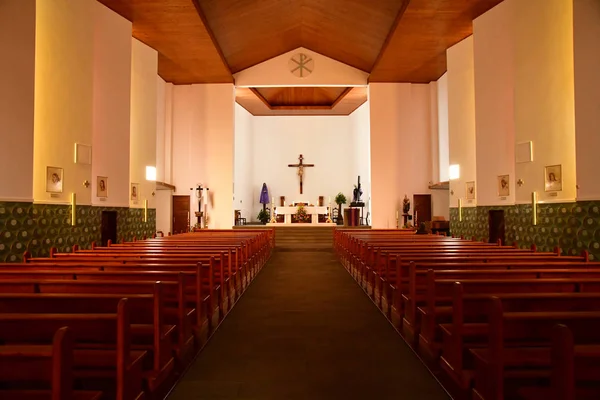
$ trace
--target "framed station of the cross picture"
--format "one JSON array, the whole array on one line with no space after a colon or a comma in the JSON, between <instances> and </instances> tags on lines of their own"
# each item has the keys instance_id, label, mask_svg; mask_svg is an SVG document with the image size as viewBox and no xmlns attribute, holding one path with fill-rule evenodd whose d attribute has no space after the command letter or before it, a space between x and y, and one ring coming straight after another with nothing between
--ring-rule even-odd
<instances>
[{"instance_id":1,"label":"framed station of the cross picture","mask_svg":"<svg viewBox=\"0 0 600 400\"><path fill-rule=\"evenodd\" d=\"M475 198L475 182L473 181L469 181L471 182L466 182L466 199L469 200L474 200Z\"/></svg>"},{"instance_id":2,"label":"framed station of the cross picture","mask_svg":"<svg viewBox=\"0 0 600 400\"><path fill-rule=\"evenodd\" d=\"M546 166L544 175L545 177L545 192L551 192L562 191L562 165L553 165L551 166Z\"/></svg>"}]
</instances>

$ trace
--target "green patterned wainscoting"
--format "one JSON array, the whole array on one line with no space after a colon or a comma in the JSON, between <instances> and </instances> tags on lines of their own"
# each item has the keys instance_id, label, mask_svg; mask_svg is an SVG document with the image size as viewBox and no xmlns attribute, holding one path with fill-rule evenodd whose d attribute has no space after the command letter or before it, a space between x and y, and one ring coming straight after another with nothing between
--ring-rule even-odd
<instances>
[{"instance_id":1,"label":"green patterned wainscoting","mask_svg":"<svg viewBox=\"0 0 600 400\"><path fill-rule=\"evenodd\" d=\"M27 250L35 257L48 256L51 247L56 247L59 252L69 252L74 244L78 244L82 249L90 248L93 241L100 244L101 240L101 221L102 211L117 211L117 235L118 239L132 240L134 236L138 238L145 236L150 237L155 233L156 219L156 210L148 209L148 222L143 222L144 210L114 207L77 206L76 210L77 216L76 226L71 226L71 207L67 205L53 205L26 203L0 202L0 262L21 261L23 253Z\"/></svg>"},{"instance_id":2,"label":"green patterned wainscoting","mask_svg":"<svg viewBox=\"0 0 600 400\"><path fill-rule=\"evenodd\" d=\"M540 251L552 251L555 246L559 246L565 255L578 255L584 250L588 250L592 259L600 260L600 201L584 201L572 203L542 204L537 205L538 210L537 226L532 225L532 205L469 207L462 207L462 222L459 221L458 208L450 208L451 235L488 241L489 237L488 215L490 210L505 210L505 238L508 245L516 241L520 247L526 248L535 243Z\"/></svg>"}]
</instances>

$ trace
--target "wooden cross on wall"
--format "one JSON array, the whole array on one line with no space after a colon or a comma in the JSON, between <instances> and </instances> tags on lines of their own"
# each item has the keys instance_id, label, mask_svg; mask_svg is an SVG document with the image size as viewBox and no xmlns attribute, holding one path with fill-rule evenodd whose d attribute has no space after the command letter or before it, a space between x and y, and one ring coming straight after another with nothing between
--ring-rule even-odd
<instances>
[{"instance_id":1,"label":"wooden cross on wall","mask_svg":"<svg viewBox=\"0 0 600 400\"><path fill-rule=\"evenodd\" d=\"M298 172L297 173L300 179L300 194L303 194L303 175L304 173L303 168L306 167L314 167L314 164L303 164L303 156L301 153L298 158L299 162L298 164L288 164L288 167L294 167L298 168Z\"/></svg>"}]
</instances>

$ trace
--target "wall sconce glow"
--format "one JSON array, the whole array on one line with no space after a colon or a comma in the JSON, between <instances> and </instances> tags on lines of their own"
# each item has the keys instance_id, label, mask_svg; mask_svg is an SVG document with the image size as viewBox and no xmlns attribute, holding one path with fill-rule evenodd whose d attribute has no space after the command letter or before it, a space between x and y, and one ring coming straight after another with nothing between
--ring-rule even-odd
<instances>
[{"instance_id":1,"label":"wall sconce glow","mask_svg":"<svg viewBox=\"0 0 600 400\"><path fill-rule=\"evenodd\" d=\"M75 226L76 224L76 195L75 193L71 193L71 226Z\"/></svg>"},{"instance_id":2,"label":"wall sconce glow","mask_svg":"<svg viewBox=\"0 0 600 400\"><path fill-rule=\"evenodd\" d=\"M449 166L449 179L451 180L455 180L460 178L460 167L458 164L454 164Z\"/></svg>"},{"instance_id":3,"label":"wall sconce glow","mask_svg":"<svg viewBox=\"0 0 600 400\"><path fill-rule=\"evenodd\" d=\"M144 201L144 221L145 223L148 222L148 201L146 198Z\"/></svg>"},{"instance_id":4,"label":"wall sconce glow","mask_svg":"<svg viewBox=\"0 0 600 400\"><path fill-rule=\"evenodd\" d=\"M537 224L537 202L538 204L537 196L537 192L532 192L532 225L536 226Z\"/></svg>"},{"instance_id":5,"label":"wall sconce glow","mask_svg":"<svg viewBox=\"0 0 600 400\"><path fill-rule=\"evenodd\" d=\"M151 181L156 181L156 167L150 166L146 166L146 180Z\"/></svg>"}]
</instances>

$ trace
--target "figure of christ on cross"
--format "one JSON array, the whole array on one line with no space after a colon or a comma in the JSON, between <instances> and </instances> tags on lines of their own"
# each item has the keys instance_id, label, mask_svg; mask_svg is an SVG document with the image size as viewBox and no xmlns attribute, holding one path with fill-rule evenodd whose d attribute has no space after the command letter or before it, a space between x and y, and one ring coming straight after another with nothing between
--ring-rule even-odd
<instances>
[{"instance_id":1,"label":"figure of christ on cross","mask_svg":"<svg viewBox=\"0 0 600 400\"><path fill-rule=\"evenodd\" d=\"M303 168L306 167L314 167L314 164L303 164L303 156L301 153L298 158L299 162L298 164L288 164L288 167L295 167L299 168L297 173L300 179L300 194L303 194L303 175L304 173Z\"/></svg>"}]
</instances>

